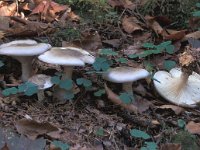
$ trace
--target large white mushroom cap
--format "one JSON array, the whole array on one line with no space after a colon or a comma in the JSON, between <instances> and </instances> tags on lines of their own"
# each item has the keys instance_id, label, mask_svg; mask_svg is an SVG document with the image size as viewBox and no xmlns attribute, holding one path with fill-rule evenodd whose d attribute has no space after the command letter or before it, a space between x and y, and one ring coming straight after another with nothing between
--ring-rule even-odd
<instances>
[{"instance_id":1,"label":"large white mushroom cap","mask_svg":"<svg viewBox=\"0 0 200 150\"><path fill-rule=\"evenodd\" d=\"M184 77L180 68L172 68L169 73L165 71L159 71L155 73L153 78L156 79L153 81L156 89L161 96L167 100L177 105L183 106L186 107L195 107L198 102L199 104L200 100L200 75L194 72L189 76L188 80L184 78Z\"/></svg>"},{"instance_id":2,"label":"large white mushroom cap","mask_svg":"<svg viewBox=\"0 0 200 150\"><path fill-rule=\"evenodd\" d=\"M21 41L15 41L8 43L5 44L0 46L0 53L1 55L16 56L31 56L38 55L45 52L46 51L51 48L51 45L50 44L42 43L35 43L34 41L30 40L23 40Z\"/></svg>"},{"instance_id":3,"label":"large white mushroom cap","mask_svg":"<svg viewBox=\"0 0 200 150\"><path fill-rule=\"evenodd\" d=\"M122 83L131 82L141 79L145 78L149 76L149 72L147 70L139 68L125 67L117 67L115 68L109 69L103 76L103 78L109 81L116 83Z\"/></svg>"},{"instance_id":4,"label":"large white mushroom cap","mask_svg":"<svg viewBox=\"0 0 200 150\"><path fill-rule=\"evenodd\" d=\"M37 41L29 39L26 40L18 40L12 41L8 43L1 44L0 47L1 48L7 47L10 46L22 45L26 45L24 44L29 45L37 44Z\"/></svg>"},{"instance_id":5,"label":"large white mushroom cap","mask_svg":"<svg viewBox=\"0 0 200 150\"><path fill-rule=\"evenodd\" d=\"M67 66L84 66L86 62L87 63L90 64L94 63L95 59L95 57L91 55L91 54L84 50L72 47L53 47L48 51L42 54L38 57L39 59L40 60L47 63L54 64L62 65Z\"/></svg>"}]
</instances>

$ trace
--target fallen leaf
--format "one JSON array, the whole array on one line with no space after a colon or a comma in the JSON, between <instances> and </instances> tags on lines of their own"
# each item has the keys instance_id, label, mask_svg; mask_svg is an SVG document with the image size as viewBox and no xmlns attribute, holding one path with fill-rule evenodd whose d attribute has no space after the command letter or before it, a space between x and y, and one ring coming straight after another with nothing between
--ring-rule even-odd
<instances>
[{"instance_id":1,"label":"fallen leaf","mask_svg":"<svg viewBox=\"0 0 200 150\"><path fill-rule=\"evenodd\" d=\"M111 5L113 7L120 7L129 9L134 10L136 8L136 4L135 4L129 0L108 0L109 5Z\"/></svg>"},{"instance_id":2,"label":"fallen leaf","mask_svg":"<svg viewBox=\"0 0 200 150\"><path fill-rule=\"evenodd\" d=\"M138 111L137 107L132 104L127 104L123 103L121 99L120 99L118 95L116 95L110 88L109 89L105 83L104 86L109 100L110 99L114 104L118 105L127 110L134 113L138 113Z\"/></svg>"},{"instance_id":3,"label":"fallen leaf","mask_svg":"<svg viewBox=\"0 0 200 150\"><path fill-rule=\"evenodd\" d=\"M14 14L16 11L17 7L16 3L13 3L11 4L7 6L7 5L0 7L0 16L10 16L14 15Z\"/></svg>"},{"instance_id":4,"label":"fallen leaf","mask_svg":"<svg viewBox=\"0 0 200 150\"><path fill-rule=\"evenodd\" d=\"M63 47L67 46L71 46L78 47L84 49L88 51L95 52L100 48L102 47L102 44L100 36L98 33L99 32L94 32L96 33L90 33L82 34L83 38L82 36L82 40L77 40L73 41L70 43L63 41L62 44Z\"/></svg>"},{"instance_id":5,"label":"fallen leaf","mask_svg":"<svg viewBox=\"0 0 200 150\"><path fill-rule=\"evenodd\" d=\"M185 41L189 39L190 38L196 39L200 39L200 31L196 31L185 35L185 37L181 40L184 41Z\"/></svg>"},{"instance_id":6,"label":"fallen leaf","mask_svg":"<svg viewBox=\"0 0 200 150\"><path fill-rule=\"evenodd\" d=\"M108 44L109 45L110 45L115 48L120 48L118 47L122 44L121 43L120 39L113 39L109 40L105 40L101 42Z\"/></svg>"},{"instance_id":7,"label":"fallen leaf","mask_svg":"<svg viewBox=\"0 0 200 150\"><path fill-rule=\"evenodd\" d=\"M8 145L7 147L7 143L4 144L4 145L0 150L9 150Z\"/></svg>"},{"instance_id":8,"label":"fallen leaf","mask_svg":"<svg viewBox=\"0 0 200 150\"><path fill-rule=\"evenodd\" d=\"M168 35L165 35L162 37L166 40L171 40L175 41L180 40L185 37L185 30L181 30L181 31L172 32Z\"/></svg>"},{"instance_id":9,"label":"fallen leaf","mask_svg":"<svg viewBox=\"0 0 200 150\"><path fill-rule=\"evenodd\" d=\"M15 126L16 126L18 132L24 135L26 135L29 139L33 139L33 140L37 138L40 135L47 134L47 133L59 130L58 128L54 126L47 122L41 123L37 122L33 120L27 119L22 119L18 121L17 121Z\"/></svg>"},{"instance_id":10,"label":"fallen leaf","mask_svg":"<svg viewBox=\"0 0 200 150\"><path fill-rule=\"evenodd\" d=\"M196 123L192 121L190 121L186 126L186 128L188 131L189 132L192 134L196 134L200 135L200 123Z\"/></svg>"},{"instance_id":11,"label":"fallen leaf","mask_svg":"<svg viewBox=\"0 0 200 150\"><path fill-rule=\"evenodd\" d=\"M163 109L169 109L173 110L176 115L180 115L184 110L184 108L178 106L172 105L161 105L163 106L159 106L158 108Z\"/></svg>"},{"instance_id":12,"label":"fallen leaf","mask_svg":"<svg viewBox=\"0 0 200 150\"><path fill-rule=\"evenodd\" d=\"M122 24L123 28L126 32L130 34L131 33L135 31L142 30L144 29L138 24L139 22L136 17L127 17L125 16L122 20Z\"/></svg>"},{"instance_id":13,"label":"fallen leaf","mask_svg":"<svg viewBox=\"0 0 200 150\"><path fill-rule=\"evenodd\" d=\"M167 143L166 144L162 144L160 148L160 150L182 150L181 144Z\"/></svg>"},{"instance_id":14,"label":"fallen leaf","mask_svg":"<svg viewBox=\"0 0 200 150\"><path fill-rule=\"evenodd\" d=\"M10 18L5 16L0 16L0 30L5 30L9 29L9 26Z\"/></svg>"},{"instance_id":15,"label":"fallen leaf","mask_svg":"<svg viewBox=\"0 0 200 150\"><path fill-rule=\"evenodd\" d=\"M133 105L137 107L138 112L142 114L144 112L149 109L150 105L152 105L152 103L145 99L141 97L137 96L133 102L132 103Z\"/></svg>"},{"instance_id":16,"label":"fallen leaf","mask_svg":"<svg viewBox=\"0 0 200 150\"><path fill-rule=\"evenodd\" d=\"M147 20L147 25L153 30L154 30L155 33L159 35L162 35L164 31L162 27L160 25L155 19L155 17L147 16L145 16L146 22Z\"/></svg>"}]
</instances>

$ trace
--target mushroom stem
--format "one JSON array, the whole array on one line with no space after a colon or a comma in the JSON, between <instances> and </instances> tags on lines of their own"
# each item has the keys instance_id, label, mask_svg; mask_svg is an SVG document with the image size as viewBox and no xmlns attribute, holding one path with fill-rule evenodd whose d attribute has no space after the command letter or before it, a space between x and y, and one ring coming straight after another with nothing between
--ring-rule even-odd
<instances>
[{"instance_id":1,"label":"mushroom stem","mask_svg":"<svg viewBox=\"0 0 200 150\"><path fill-rule=\"evenodd\" d=\"M72 79L73 67L74 66L65 66L64 69L64 75L62 76L62 80L68 79Z\"/></svg>"},{"instance_id":2,"label":"mushroom stem","mask_svg":"<svg viewBox=\"0 0 200 150\"><path fill-rule=\"evenodd\" d=\"M34 58L33 56L28 56L30 57L25 56L27 57L19 56L13 56L13 58L14 58L20 62L21 64L22 69L22 73L21 78L23 82L29 81L27 80L31 77L32 73L32 62Z\"/></svg>"},{"instance_id":3,"label":"mushroom stem","mask_svg":"<svg viewBox=\"0 0 200 150\"><path fill-rule=\"evenodd\" d=\"M39 90L37 93L38 101L41 102L44 100L45 96L44 94L44 90Z\"/></svg>"},{"instance_id":4,"label":"mushroom stem","mask_svg":"<svg viewBox=\"0 0 200 150\"><path fill-rule=\"evenodd\" d=\"M133 95L132 83L134 82L125 82L127 83L123 83L122 87L123 91L124 91L132 95Z\"/></svg>"}]
</instances>

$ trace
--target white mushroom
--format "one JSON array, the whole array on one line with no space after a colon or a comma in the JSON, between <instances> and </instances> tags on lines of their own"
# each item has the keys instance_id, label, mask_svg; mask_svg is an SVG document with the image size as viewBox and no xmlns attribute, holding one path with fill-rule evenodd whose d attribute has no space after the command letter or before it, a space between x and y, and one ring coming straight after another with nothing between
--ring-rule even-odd
<instances>
[{"instance_id":1,"label":"white mushroom","mask_svg":"<svg viewBox=\"0 0 200 150\"><path fill-rule=\"evenodd\" d=\"M135 81L140 79L147 78L149 76L149 72L147 70L139 68L125 67L118 67L110 69L104 74L103 73L103 78L109 81L116 83L123 83L122 86L124 87L122 87L124 91L133 95L132 84Z\"/></svg>"},{"instance_id":2,"label":"white mushroom","mask_svg":"<svg viewBox=\"0 0 200 150\"><path fill-rule=\"evenodd\" d=\"M35 55L38 55L44 52L50 48L51 48L51 45L44 43L37 43L36 41L32 40L21 40L17 41L13 41L9 43L3 44L0 47L0 55L5 55L10 56L14 58L20 62L22 66L22 75L21 77L24 82L28 80L28 79L31 75L32 69L32 60L33 60Z\"/></svg>"},{"instance_id":3,"label":"white mushroom","mask_svg":"<svg viewBox=\"0 0 200 150\"><path fill-rule=\"evenodd\" d=\"M153 78L156 79L153 81L156 89L161 96L170 102L175 103L173 104L179 105L185 107L195 107L200 101L200 75L194 72L190 75L189 76L186 74L182 72L180 68L172 68L169 73L165 71L159 71L155 73Z\"/></svg>"},{"instance_id":4,"label":"white mushroom","mask_svg":"<svg viewBox=\"0 0 200 150\"><path fill-rule=\"evenodd\" d=\"M95 59L95 57L91 55L91 54L84 50L72 47L54 47L50 50L42 54L38 57L39 59L40 60L47 63L61 65L64 67L64 75L62 78L62 80L68 79L72 79L72 74L74 65L75 66L84 66L86 62L87 63L90 64L94 63ZM56 89L58 90L54 92L56 98L60 99L58 100L63 100L64 98L64 93L66 93L66 90L62 89Z\"/></svg>"},{"instance_id":5,"label":"white mushroom","mask_svg":"<svg viewBox=\"0 0 200 150\"><path fill-rule=\"evenodd\" d=\"M45 96L44 94L44 90L49 88L53 86L53 83L51 81L51 76L49 76L42 74L38 74L33 76L30 78L29 78L28 82L30 82L38 86L38 91L37 95L38 99L40 102L44 100Z\"/></svg>"}]
</instances>

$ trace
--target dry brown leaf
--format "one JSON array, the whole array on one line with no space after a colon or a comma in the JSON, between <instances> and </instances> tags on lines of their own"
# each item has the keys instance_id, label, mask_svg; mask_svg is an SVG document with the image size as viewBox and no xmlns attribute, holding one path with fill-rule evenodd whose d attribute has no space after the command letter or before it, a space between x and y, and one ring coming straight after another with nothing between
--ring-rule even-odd
<instances>
[{"instance_id":1,"label":"dry brown leaf","mask_svg":"<svg viewBox=\"0 0 200 150\"><path fill-rule=\"evenodd\" d=\"M134 10L136 7L136 5L132 2L129 0L108 0L109 5L111 5L113 7L120 7L129 9Z\"/></svg>"},{"instance_id":2,"label":"dry brown leaf","mask_svg":"<svg viewBox=\"0 0 200 150\"><path fill-rule=\"evenodd\" d=\"M108 44L109 45L110 45L115 48L120 48L118 47L122 44L121 43L120 39L113 39L109 40L105 40L101 42Z\"/></svg>"},{"instance_id":3,"label":"dry brown leaf","mask_svg":"<svg viewBox=\"0 0 200 150\"><path fill-rule=\"evenodd\" d=\"M37 122L33 120L27 119L22 119L18 121L17 121L15 126L16 126L18 132L21 134L25 135L30 139L34 140L40 135L46 134L50 132L56 131L60 130L58 128L54 126L47 122L41 123Z\"/></svg>"},{"instance_id":4,"label":"dry brown leaf","mask_svg":"<svg viewBox=\"0 0 200 150\"><path fill-rule=\"evenodd\" d=\"M177 115L181 114L184 110L184 108L178 106L172 105L161 105L163 106L159 106L158 108L163 109L169 109L173 110L176 115Z\"/></svg>"},{"instance_id":5,"label":"dry brown leaf","mask_svg":"<svg viewBox=\"0 0 200 150\"><path fill-rule=\"evenodd\" d=\"M94 32L96 33L83 33L83 35L82 40L76 40L70 43L63 41L62 44L63 47L67 46L71 46L78 47L84 49L88 51L96 52L98 49L102 47L102 44L100 36L98 33L99 32Z\"/></svg>"},{"instance_id":6,"label":"dry brown leaf","mask_svg":"<svg viewBox=\"0 0 200 150\"><path fill-rule=\"evenodd\" d=\"M5 16L0 16L0 30L5 30L9 29L9 26L10 18Z\"/></svg>"},{"instance_id":7,"label":"dry brown leaf","mask_svg":"<svg viewBox=\"0 0 200 150\"><path fill-rule=\"evenodd\" d=\"M200 39L200 31L196 31L185 35L185 37L181 40L184 41L185 41L191 38L196 39Z\"/></svg>"},{"instance_id":8,"label":"dry brown leaf","mask_svg":"<svg viewBox=\"0 0 200 150\"><path fill-rule=\"evenodd\" d=\"M5 142L5 144L0 150L9 150L9 148L7 144Z\"/></svg>"},{"instance_id":9,"label":"dry brown leaf","mask_svg":"<svg viewBox=\"0 0 200 150\"><path fill-rule=\"evenodd\" d=\"M147 25L153 30L154 30L155 33L159 35L162 35L164 31L162 27L160 25L155 19L155 17L147 16L145 16L146 22L147 20Z\"/></svg>"},{"instance_id":10,"label":"dry brown leaf","mask_svg":"<svg viewBox=\"0 0 200 150\"><path fill-rule=\"evenodd\" d=\"M126 32L130 34L131 33L135 31L142 30L143 30L141 26L137 24L139 23L139 22L136 17L124 17L122 20L122 24L123 28Z\"/></svg>"},{"instance_id":11,"label":"dry brown leaf","mask_svg":"<svg viewBox=\"0 0 200 150\"><path fill-rule=\"evenodd\" d=\"M160 148L160 150L182 150L181 144L167 143L166 144L162 144Z\"/></svg>"},{"instance_id":12,"label":"dry brown leaf","mask_svg":"<svg viewBox=\"0 0 200 150\"><path fill-rule=\"evenodd\" d=\"M151 102L150 102L145 99L141 97L137 96L135 100L133 101L133 105L137 107L138 112L142 114L144 112L149 109L150 105L152 105Z\"/></svg>"},{"instance_id":13,"label":"dry brown leaf","mask_svg":"<svg viewBox=\"0 0 200 150\"><path fill-rule=\"evenodd\" d=\"M15 14L17 7L16 3L13 3L8 6L4 6L0 7L0 16L13 16L11 15Z\"/></svg>"},{"instance_id":14,"label":"dry brown leaf","mask_svg":"<svg viewBox=\"0 0 200 150\"><path fill-rule=\"evenodd\" d=\"M186 128L188 131L189 132L192 134L196 134L200 135L200 123L196 123L192 121L190 121L186 126Z\"/></svg>"},{"instance_id":15,"label":"dry brown leaf","mask_svg":"<svg viewBox=\"0 0 200 150\"><path fill-rule=\"evenodd\" d=\"M0 39L4 38L5 37L5 33L4 32L0 30Z\"/></svg>"},{"instance_id":16,"label":"dry brown leaf","mask_svg":"<svg viewBox=\"0 0 200 150\"><path fill-rule=\"evenodd\" d=\"M185 37L185 34L186 30L183 30L179 31L172 32L168 35L163 35L164 39L168 40L172 40L175 41L180 40Z\"/></svg>"},{"instance_id":17,"label":"dry brown leaf","mask_svg":"<svg viewBox=\"0 0 200 150\"><path fill-rule=\"evenodd\" d=\"M138 113L138 111L137 107L132 104L126 104L121 101L118 95L116 95L110 88L109 89L105 83L104 86L109 100L110 99L114 104L118 105L127 110L134 113Z\"/></svg>"}]
</instances>

